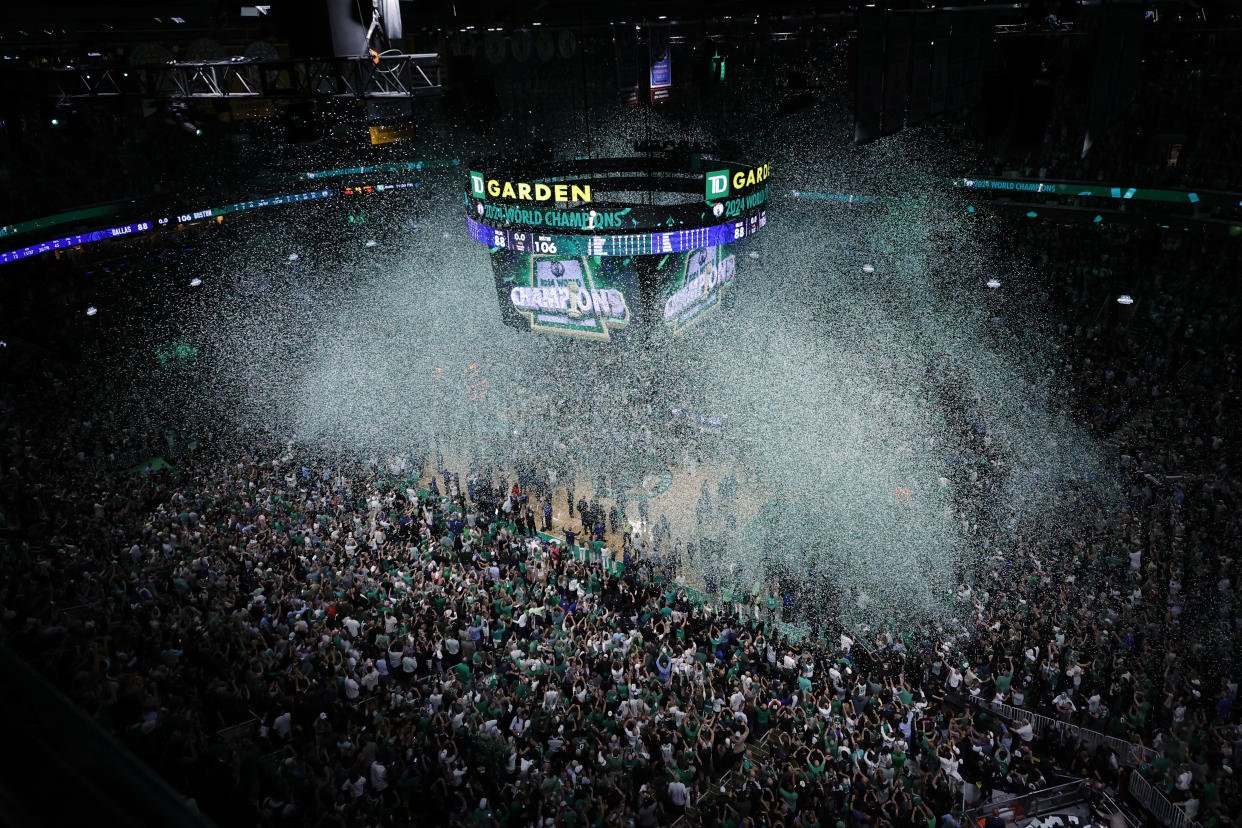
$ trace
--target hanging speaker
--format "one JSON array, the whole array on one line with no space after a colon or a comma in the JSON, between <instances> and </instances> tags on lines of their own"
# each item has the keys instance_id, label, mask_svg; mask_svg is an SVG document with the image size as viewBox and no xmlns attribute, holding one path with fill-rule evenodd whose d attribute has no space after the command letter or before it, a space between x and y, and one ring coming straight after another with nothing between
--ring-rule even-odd
<instances>
[{"instance_id":1,"label":"hanging speaker","mask_svg":"<svg viewBox=\"0 0 1242 828\"><path fill-rule=\"evenodd\" d=\"M244 57L250 60L267 62L280 60L280 56L276 46L266 41L254 41L247 46L243 54ZM268 84L275 84L279 74L277 70L267 70L264 76Z\"/></svg>"},{"instance_id":2,"label":"hanging speaker","mask_svg":"<svg viewBox=\"0 0 1242 828\"><path fill-rule=\"evenodd\" d=\"M452 40L453 55L459 57L474 58L478 56L478 40L474 35L467 33L458 33Z\"/></svg>"},{"instance_id":3,"label":"hanging speaker","mask_svg":"<svg viewBox=\"0 0 1242 828\"><path fill-rule=\"evenodd\" d=\"M491 64L498 65L504 63L506 56L506 46L504 37L496 33L489 33L484 39L484 52L487 59Z\"/></svg>"},{"instance_id":4,"label":"hanging speaker","mask_svg":"<svg viewBox=\"0 0 1242 828\"><path fill-rule=\"evenodd\" d=\"M529 60L533 52L533 40L531 36L528 32L517 32L510 37L510 45L514 59L519 63L524 63Z\"/></svg>"},{"instance_id":5,"label":"hanging speaker","mask_svg":"<svg viewBox=\"0 0 1242 828\"><path fill-rule=\"evenodd\" d=\"M555 40L549 31L541 31L535 39L535 50L539 60L542 62L549 62L556 56L556 47Z\"/></svg>"},{"instance_id":6,"label":"hanging speaker","mask_svg":"<svg viewBox=\"0 0 1242 828\"><path fill-rule=\"evenodd\" d=\"M577 41L576 36L572 30L564 29L558 34L557 43L557 49L561 58L566 59L572 58L576 54L577 48Z\"/></svg>"},{"instance_id":7,"label":"hanging speaker","mask_svg":"<svg viewBox=\"0 0 1242 828\"><path fill-rule=\"evenodd\" d=\"M327 0L326 5L333 52L335 57L359 57L365 55L368 43L366 35L370 20L370 8L367 9L365 21L363 18L361 6L352 0Z\"/></svg>"}]
</instances>

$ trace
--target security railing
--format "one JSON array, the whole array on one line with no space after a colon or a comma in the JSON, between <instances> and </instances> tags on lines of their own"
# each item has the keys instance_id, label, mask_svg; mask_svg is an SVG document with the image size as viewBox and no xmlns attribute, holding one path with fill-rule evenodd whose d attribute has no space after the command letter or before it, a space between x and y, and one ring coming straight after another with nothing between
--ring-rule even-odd
<instances>
[{"instance_id":1,"label":"security railing","mask_svg":"<svg viewBox=\"0 0 1242 828\"><path fill-rule=\"evenodd\" d=\"M1010 720L1024 719L1030 722L1036 735L1042 735L1051 728L1063 736L1068 734L1077 738L1080 744L1094 749L1102 744L1108 746L1117 757L1119 764L1129 767L1135 767L1154 760L1159 753L1151 748L1092 730L1001 702L967 695L966 702L987 709L997 715Z\"/></svg>"},{"instance_id":2,"label":"security railing","mask_svg":"<svg viewBox=\"0 0 1242 828\"><path fill-rule=\"evenodd\" d=\"M1102 744L1107 745L1117 757L1120 764L1133 768L1154 761L1159 752L1142 745L1130 742L1002 703L968 696L967 702L990 710L997 715L1010 720L1024 719L1030 722L1035 733L1039 735L1051 728L1064 735L1069 734L1078 738L1080 744L1094 748ZM1128 791L1145 810L1167 828L1201 828L1200 824L1189 818L1183 809L1171 802L1136 770L1129 774Z\"/></svg>"},{"instance_id":3,"label":"security railing","mask_svg":"<svg viewBox=\"0 0 1242 828\"><path fill-rule=\"evenodd\" d=\"M1188 817L1184 809L1169 801L1158 788L1152 785L1138 772L1132 772L1129 779L1128 790L1146 811L1167 828L1201 828L1201 824Z\"/></svg>"},{"instance_id":4,"label":"security railing","mask_svg":"<svg viewBox=\"0 0 1242 828\"><path fill-rule=\"evenodd\" d=\"M1083 779L1065 784L1010 797L1002 800L996 800L966 809L965 814L967 824L987 818L995 811L1008 822L1019 816L1033 816L1052 810L1069 806L1086 800L1089 787L1087 780Z\"/></svg>"}]
</instances>

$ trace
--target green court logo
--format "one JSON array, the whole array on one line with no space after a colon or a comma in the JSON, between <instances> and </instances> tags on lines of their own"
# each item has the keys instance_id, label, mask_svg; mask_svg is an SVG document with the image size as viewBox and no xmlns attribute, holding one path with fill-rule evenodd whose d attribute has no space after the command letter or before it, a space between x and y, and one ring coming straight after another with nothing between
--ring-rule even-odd
<instances>
[{"instance_id":1,"label":"green court logo","mask_svg":"<svg viewBox=\"0 0 1242 828\"><path fill-rule=\"evenodd\" d=\"M473 197L486 198L485 181L483 174L474 171L470 171L471 189Z\"/></svg>"},{"instance_id":2,"label":"green court logo","mask_svg":"<svg viewBox=\"0 0 1242 828\"><path fill-rule=\"evenodd\" d=\"M711 201L728 197L730 192L730 178L728 170L706 172L706 200Z\"/></svg>"}]
</instances>

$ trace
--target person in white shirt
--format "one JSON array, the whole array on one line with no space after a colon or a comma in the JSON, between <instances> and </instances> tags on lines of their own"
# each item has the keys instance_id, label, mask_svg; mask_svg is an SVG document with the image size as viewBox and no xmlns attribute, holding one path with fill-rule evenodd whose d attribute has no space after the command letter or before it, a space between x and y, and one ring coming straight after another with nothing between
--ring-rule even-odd
<instances>
[{"instance_id":1,"label":"person in white shirt","mask_svg":"<svg viewBox=\"0 0 1242 828\"><path fill-rule=\"evenodd\" d=\"M371 763L370 772L370 782L373 789L378 792L382 792L388 788L388 772L387 767L377 761Z\"/></svg>"},{"instance_id":2,"label":"person in white shirt","mask_svg":"<svg viewBox=\"0 0 1242 828\"><path fill-rule=\"evenodd\" d=\"M349 792L353 799L357 800L363 796L366 789L367 781L365 776L359 775L355 780L351 781L347 780L342 786L342 790Z\"/></svg>"},{"instance_id":3,"label":"person in white shirt","mask_svg":"<svg viewBox=\"0 0 1242 828\"><path fill-rule=\"evenodd\" d=\"M684 810L688 801L688 794L686 786L680 780L676 778L668 784L668 793L670 802L679 812Z\"/></svg>"},{"instance_id":4,"label":"person in white shirt","mask_svg":"<svg viewBox=\"0 0 1242 828\"><path fill-rule=\"evenodd\" d=\"M279 737L283 739L288 739L290 735L292 720L291 713L285 712L275 718L272 728Z\"/></svg>"},{"instance_id":5,"label":"person in white shirt","mask_svg":"<svg viewBox=\"0 0 1242 828\"><path fill-rule=\"evenodd\" d=\"M963 677L961 672L956 666L951 666L947 678L947 685L950 690L954 691L958 690L962 683Z\"/></svg>"},{"instance_id":6,"label":"person in white shirt","mask_svg":"<svg viewBox=\"0 0 1242 828\"><path fill-rule=\"evenodd\" d=\"M1058 718L1068 722L1077 709L1070 696L1069 691L1063 691L1052 701L1058 712Z\"/></svg>"},{"instance_id":7,"label":"person in white shirt","mask_svg":"<svg viewBox=\"0 0 1242 828\"><path fill-rule=\"evenodd\" d=\"M378 685L380 674L372 662L368 661L369 671L365 674L361 680L362 687L366 689L368 693L374 693Z\"/></svg>"}]
</instances>

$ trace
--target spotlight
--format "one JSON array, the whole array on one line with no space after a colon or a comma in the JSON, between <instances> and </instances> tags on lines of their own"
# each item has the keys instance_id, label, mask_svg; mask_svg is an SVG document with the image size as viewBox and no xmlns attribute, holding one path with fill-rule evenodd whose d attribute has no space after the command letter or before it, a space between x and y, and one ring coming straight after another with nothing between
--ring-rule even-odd
<instances>
[{"instance_id":1,"label":"spotlight","mask_svg":"<svg viewBox=\"0 0 1242 828\"><path fill-rule=\"evenodd\" d=\"M59 119L54 118L52 119L51 120L51 125L54 126L58 126L60 123Z\"/></svg>"},{"instance_id":2,"label":"spotlight","mask_svg":"<svg viewBox=\"0 0 1242 828\"><path fill-rule=\"evenodd\" d=\"M202 282L201 278L194 277L190 282L190 287L196 287L201 286Z\"/></svg>"},{"instance_id":3,"label":"spotlight","mask_svg":"<svg viewBox=\"0 0 1242 828\"><path fill-rule=\"evenodd\" d=\"M999 280L994 278L990 279L986 282L986 286L991 289L999 288L1001 284Z\"/></svg>"},{"instance_id":4,"label":"spotlight","mask_svg":"<svg viewBox=\"0 0 1242 828\"><path fill-rule=\"evenodd\" d=\"M1118 297L1117 300L1118 303L1124 305L1131 305L1134 303L1134 299L1129 295L1123 294Z\"/></svg>"},{"instance_id":5,"label":"spotlight","mask_svg":"<svg viewBox=\"0 0 1242 828\"><path fill-rule=\"evenodd\" d=\"M93 316L98 313L98 309L94 306L87 307L86 314L88 316Z\"/></svg>"}]
</instances>

